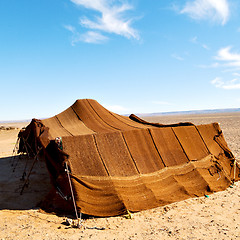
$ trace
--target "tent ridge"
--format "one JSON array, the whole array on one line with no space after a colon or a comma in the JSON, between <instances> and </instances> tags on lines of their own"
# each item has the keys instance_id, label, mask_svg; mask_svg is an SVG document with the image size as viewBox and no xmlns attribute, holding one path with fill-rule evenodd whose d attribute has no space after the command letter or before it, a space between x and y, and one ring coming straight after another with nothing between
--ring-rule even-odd
<instances>
[{"instance_id":1,"label":"tent ridge","mask_svg":"<svg viewBox=\"0 0 240 240\"><path fill-rule=\"evenodd\" d=\"M88 99L86 99L88 103L93 110L101 120L111 128L112 128L118 131L122 129L118 128L117 128L111 125L107 122L100 116L96 110L92 105Z\"/></svg>"}]
</instances>

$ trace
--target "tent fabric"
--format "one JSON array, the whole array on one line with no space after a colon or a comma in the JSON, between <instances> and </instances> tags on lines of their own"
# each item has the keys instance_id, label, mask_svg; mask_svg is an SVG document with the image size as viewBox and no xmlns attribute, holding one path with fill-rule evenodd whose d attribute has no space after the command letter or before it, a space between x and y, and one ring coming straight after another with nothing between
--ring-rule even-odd
<instances>
[{"instance_id":1,"label":"tent fabric","mask_svg":"<svg viewBox=\"0 0 240 240\"><path fill-rule=\"evenodd\" d=\"M103 216L113 216L123 214L129 211L135 212L160 206L192 197L203 195L226 189L232 182L234 177L239 181L239 166L234 167L234 156L228 147L218 123L207 124L197 126L191 123L179 123L167 125L147 122L132 114L128 117L122 116L109 111L94 100L88 99L77 100L77 101L65 111L51 118L42 120L33 119L27 128L19 133L20 141L20 151L34 154L41 148L54 188L45 200L45 207L61 208L64 210L72 208L72 201L65 167L65 163L69 165L72 185L78 211L88 215ZM58 137L62 137L63 150L59 149L54 140ZM60 195L68 196L61 200Z\"/></svg>"}]
</instances>

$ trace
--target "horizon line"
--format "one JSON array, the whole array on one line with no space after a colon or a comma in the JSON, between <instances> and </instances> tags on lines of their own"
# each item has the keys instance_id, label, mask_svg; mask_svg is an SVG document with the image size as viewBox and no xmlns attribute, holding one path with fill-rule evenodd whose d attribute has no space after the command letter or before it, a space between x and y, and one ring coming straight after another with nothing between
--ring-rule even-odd
<instances>
[{"instance_id":1,"label":"horizon line","mask_svg":"<svg viewBox=\"0 0 240 240\"><path fill-rule=\"evenodd\" d=\"M194 114L202 114L215 113L234 112L240 112L240 108L226 108L220 109L222 108L217 108L215 109L211 109L193 110L173 111L165 112L161 112L143 113L134 113L135 115L145 117L152 116L156 116L165 115L163 116L170 115L175 115ZM32 119L28 119L8 120L0 120L0 123L5 123L24 122L30 122L33 118ZM129 116L132 114L127 113L125 114L118 114L121 115L125 116ZM40 120L44 119L48 119L46 117L44 118L39 118Z\"/></svg>"}]
</instances>

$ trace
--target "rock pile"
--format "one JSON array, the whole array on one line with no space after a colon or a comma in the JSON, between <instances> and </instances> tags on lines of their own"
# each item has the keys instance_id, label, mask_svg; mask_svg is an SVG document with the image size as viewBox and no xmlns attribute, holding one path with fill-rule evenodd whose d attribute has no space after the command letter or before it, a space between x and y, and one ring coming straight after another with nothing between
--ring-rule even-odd
<instances>
[{"instance_id":1,"label":"rock pile","mask_svg":"<svg viewBox=\"0 0 240 240\"><path fill-rule=\"evenodd\" d=\"M0 130L15 130L19 129L16 127L6 126L8 127L2 126L0 126Z\"/></svg>"}]
</instances>

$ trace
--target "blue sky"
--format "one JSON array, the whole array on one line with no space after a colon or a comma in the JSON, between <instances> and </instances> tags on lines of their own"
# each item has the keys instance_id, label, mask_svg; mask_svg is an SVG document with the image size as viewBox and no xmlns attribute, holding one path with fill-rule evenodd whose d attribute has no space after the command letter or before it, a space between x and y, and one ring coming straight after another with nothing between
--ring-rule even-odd
<instances>
[{"instance_id":1,"label":"blue sky","mask_svg":"<svg viewBox=\"0 0 240 240\"><path fill-rule=\"evenodd\" d=\"M233 108L240 107L240 2L235 0L139 0L6 0L0 0L0 79L1 83L0 106L0 120L15 120L50 117L66 109L77 99L86 98L93 98L108 109L121 114L130 113L146 113L219 108Z\"/></svg>"}]
</instances>

